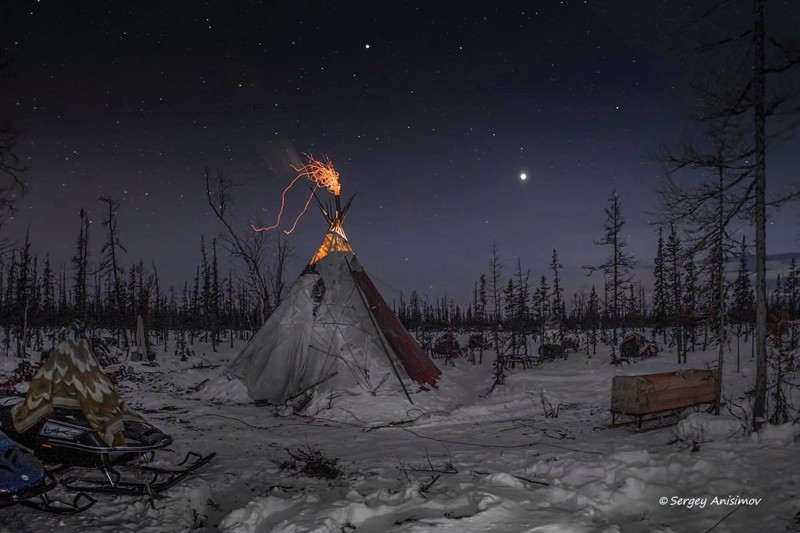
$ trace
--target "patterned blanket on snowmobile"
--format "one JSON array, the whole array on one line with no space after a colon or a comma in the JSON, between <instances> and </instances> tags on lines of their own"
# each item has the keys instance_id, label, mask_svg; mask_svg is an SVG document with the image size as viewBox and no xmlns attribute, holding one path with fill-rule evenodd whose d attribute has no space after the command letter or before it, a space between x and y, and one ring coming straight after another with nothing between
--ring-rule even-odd
<instances>
[{"instance_id":1,"label":"patterned blanket on snowmobile","mask_svg":"<svg viewBox=\"0 0 800 533\"><path fill-rule=\"evenodd\" d=\"M97 432L106 444L113 447L124 443L124 420L143 420L140 416L127 405L99 364L86 340L66 340L58 345L32 379L24 402L14 406L12 412L14 428L21 433L26 431L51 414L55 408L63 408L81 410L86 418L91 428Z\"/></svg>"}]
</instances>

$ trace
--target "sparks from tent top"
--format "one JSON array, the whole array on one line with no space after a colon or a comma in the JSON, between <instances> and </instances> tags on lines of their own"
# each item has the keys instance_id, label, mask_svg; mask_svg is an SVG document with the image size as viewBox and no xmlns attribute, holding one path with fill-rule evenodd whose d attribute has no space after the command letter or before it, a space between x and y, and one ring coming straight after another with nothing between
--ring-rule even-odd
<instances>
[{"instance_id":1,"label":"sparks from tent top","mask_svg":"<svg viewBox=\"0 0 800 533\"><path fill-rule=\"evenodd\" d=\"M279 226L285 206L285 196L289 189L299 180L304 177L315 184L311 193L306 201L302 210L295 220L293 226L288 230L283 231L287 235L292 233L300 219L306 211L316 189L320 188L324 188L337 197L340 195L340 189L339 174L334 168L332 163L328 157L323 155L322 161L315 159L312 154L304 154L308 160L306 164L299 166L291 166L298 174L284 190L281 196L281 207L275 224L267 227L258 228L251 224L252 229L258 232L271 230Z\"/></svg>"}]
</instances>

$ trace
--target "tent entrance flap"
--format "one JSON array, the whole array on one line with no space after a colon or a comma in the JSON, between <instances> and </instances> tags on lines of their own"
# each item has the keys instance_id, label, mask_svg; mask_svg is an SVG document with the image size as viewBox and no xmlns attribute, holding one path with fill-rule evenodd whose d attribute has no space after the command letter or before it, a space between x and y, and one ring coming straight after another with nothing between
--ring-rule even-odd
<instances>
[{"instance_id":1,"label":"tent entrance flap","mask_svg":"<svg viewBox=\"0 0 800 533\"><path fill-rule=\"evenodd\" d=\"M348 260L347 266L355 282L355 286L366 308L368 314L375 328L379 340L389 361L390 366L399 382L408 401L413 405L413 400L412 400L407 387L399 371L397 366L400 362L399 357L389 344L387 339L381 330L380 325L366 296L360 287L357 279L355 278L353 268Z\"/></svg>"},{"instance_id":2,"label":"tent entrance flap","mask_svg":"<svg viewBox=\"0 0 800 533\"><path fill-rule=\"evenodd\" d=\"M409 377L415 381L435 387L441 372L421 349L383 299L377 289L362 268L355 268L351 267L351 272L354 280L365 300L369 313L375 321L378 329L393 353L397 356Z\"/></svg>"}]
</instances>

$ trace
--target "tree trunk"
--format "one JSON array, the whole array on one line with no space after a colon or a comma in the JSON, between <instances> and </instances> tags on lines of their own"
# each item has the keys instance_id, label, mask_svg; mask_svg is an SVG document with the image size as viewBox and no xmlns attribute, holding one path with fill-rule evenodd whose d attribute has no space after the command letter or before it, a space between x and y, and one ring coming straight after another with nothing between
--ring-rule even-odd
<instances>
[{"instance_id":1,"label":"tree trunk","mask_svg":"<svg viewBox=\"0 0 800 533\"><path fill-rule=\"evenodd\" d=\"M715 399L714 414L719 416L722 393L722 383L724 360L724 346L726 339L725 302L724 259L724 238L725 234L724 215L724 202L723 193L724 189L723 172L721 168L719 171L719 190L718 217L716 261L717 274L716 278L718 294L718 302L719 308L717 311L719 315L718 348L718 360L717 377L715 387Z\"/></svg>"},{"instance_id":2,"label":"tree trunk","mask_svg":"<svg viewBox=\"0 0 800 533\"><path fill-rule=\"evenodd\" d=\"M756 164L755 168L756 226L755 244L756 249L756 376L754 406L753 405L754 427L758 428L766 417L767 367L766 339L767 331L766 274L766 211L765 198L766 176L765 107L765 85L764 66L765 62L764 25L764 0L754 0L755 15L754 20L754 77L753 81L754 101L754 138Z\"/></svg>"}]
</instances>

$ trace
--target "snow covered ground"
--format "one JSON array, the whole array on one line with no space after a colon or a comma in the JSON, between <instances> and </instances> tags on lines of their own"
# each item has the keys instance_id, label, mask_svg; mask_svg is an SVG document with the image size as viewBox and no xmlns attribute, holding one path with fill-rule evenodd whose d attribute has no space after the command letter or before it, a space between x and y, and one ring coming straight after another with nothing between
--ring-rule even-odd
<instances>
[{"instance_id":1,"label":"snow covered ground","mask_svg":"<svg viewBox=\"0 0 800 533\"><path fill-rule=\"evenodd\" d=\"M691 414L677 425L638 433L630 426L610 428L609 404L612 375L649 373L676 369L675 356L667 351L656 358L620 367L611 366L607 354L587 358L581 353L531 369L518 369L490 395L492 364L474 366L463 359L442 368L444 375L440 390L415 397L415 406L402 398L350 397L345 408L320 412L316 418L294 416L251 404L205 400L193 387L215 377L242 346L212 352L209 346L195 345L196 359L182 363L170 354L159 353L160 367L147 367L135 362L133 378L119 384L123 397L156 425L175 437L174 452L159 454L165 462L180 460L188 450L218 453L214 461L152 503L145 498L98 495L98 504L78 516L56 517L20 507L0 510L0 533L59 531L76 532L314 532L560 532L775 532L800 531L800 450L798 426L767 427L757 435L745 435L737 418ZM324 452L345 473L337 480L314 479L285 467L299 450ZM743 355L743 373L733 373L735 354L729 355L724 396L735 398L752 385L753 363ZM689 353L689 367L704 369L716 353ZM0 358L0 375L10 371L16 360ZM544 402L559 410L556 418L545 418Z\"/></svg>"}]
</instances>

